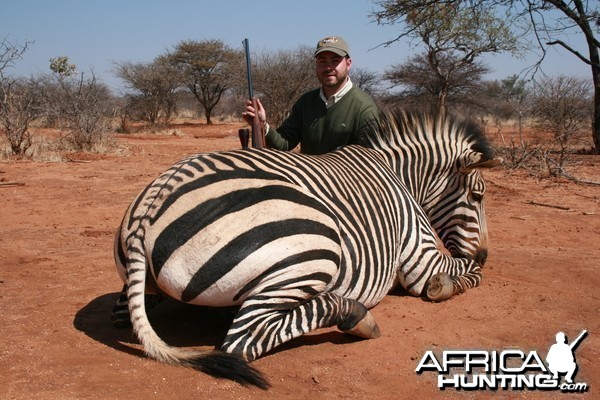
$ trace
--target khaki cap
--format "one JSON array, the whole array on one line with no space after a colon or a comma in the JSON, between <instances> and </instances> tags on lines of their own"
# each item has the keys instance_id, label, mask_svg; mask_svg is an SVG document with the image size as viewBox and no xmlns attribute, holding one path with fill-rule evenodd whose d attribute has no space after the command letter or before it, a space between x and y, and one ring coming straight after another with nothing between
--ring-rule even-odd
<instances>
[{"instance_id":1,"label":"khaki cap","mask_svg":"<svg viewBox=\"0 0 600 400\"><path fill-rule=\"evenodd\" d=\"M345 40L338 36L330 36L320 40L317 45L314 55L316 56L323 52L329 51L343 57L349 56L349 48Z\"/></svg>"}]
</instances>

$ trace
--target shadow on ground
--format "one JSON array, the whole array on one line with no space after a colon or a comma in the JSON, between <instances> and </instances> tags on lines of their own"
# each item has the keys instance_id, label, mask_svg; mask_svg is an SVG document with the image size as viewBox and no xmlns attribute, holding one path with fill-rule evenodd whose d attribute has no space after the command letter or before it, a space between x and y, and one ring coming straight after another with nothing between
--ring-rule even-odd
<instances>
[{"instance_id":1,"label":"shadow on ground","mask_svg":"<svg viewBox=\"0 0 600 400\"><path fill-rule=\"evenodd\" d=\"M237 308L218 308L194 306L170 299L166 299L151 310L148 314L151 323L156 332L164 341L173 346L203 348L210 350L220 347L229 327L234 319ZM116 328L112 323L110 317L111 311L121 293L110 293L95 298L77 312L73 322L74 327L94 340L117 350L142 357L144 354L133 333L131 328ZM342 344L354 342L362 339L336 331L329 330L322 333L314 333L297 338L274 349L268 354L273 354L302 346L312 346L324 343Z\"/></svg>"}]
</instances>

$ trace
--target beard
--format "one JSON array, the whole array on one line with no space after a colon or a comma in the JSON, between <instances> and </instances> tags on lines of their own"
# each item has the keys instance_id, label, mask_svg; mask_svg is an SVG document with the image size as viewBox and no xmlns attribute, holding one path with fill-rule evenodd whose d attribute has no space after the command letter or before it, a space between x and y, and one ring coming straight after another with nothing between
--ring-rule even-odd
<instances>
[{"instance_id":1,"label":"beard","mask_svg":"<svg viewBox=\"0 0 600 400\"><path fill-rule=\"evenodd\" d=\"M341 87L342 86L347 82L348 78L348 73L346 72L339 76L335 75L329 76L325 76L321 81L322 85L329 88ZM331 79L331 78L335 78L336 79Z\"/></svg>"}]
</instances>

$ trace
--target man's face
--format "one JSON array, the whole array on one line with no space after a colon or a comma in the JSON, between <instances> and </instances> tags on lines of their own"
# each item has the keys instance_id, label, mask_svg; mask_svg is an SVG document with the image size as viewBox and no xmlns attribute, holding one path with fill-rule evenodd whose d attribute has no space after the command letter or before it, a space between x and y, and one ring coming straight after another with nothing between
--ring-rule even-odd
<instances>
[{"instance_id":1,"label":"man's face","mask_svg":"<svg viewBox=\"0 0 600 400\"><path fill-rule=\"evenodd\" d=\"M339 89L346 81L351 65L351 59L348 57L343 57L331 52L326 51L321 53L316 56L316 74L318 79L325 88Z\"/></svg>"}]
</instances>

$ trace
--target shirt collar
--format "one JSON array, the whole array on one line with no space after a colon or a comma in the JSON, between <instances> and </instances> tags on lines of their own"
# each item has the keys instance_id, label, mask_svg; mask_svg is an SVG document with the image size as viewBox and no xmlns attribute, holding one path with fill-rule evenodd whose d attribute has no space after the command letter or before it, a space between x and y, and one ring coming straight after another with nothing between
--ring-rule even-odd
<instances>
[{"instance_id":1,"label":"shirt collar","mask_svg":"<svg viewBox=\"0 0 600 400\"><path fill-rule=\"evenodd\" d=\"M353 86L352 82L351 81L349 77L345 85L337 92L328 99L325 96L322 88L321 87L320 94L320 98L324 101L326 108L329 108L339 101L344 95L348 93Z\"/></svg>"}]
</instances>

